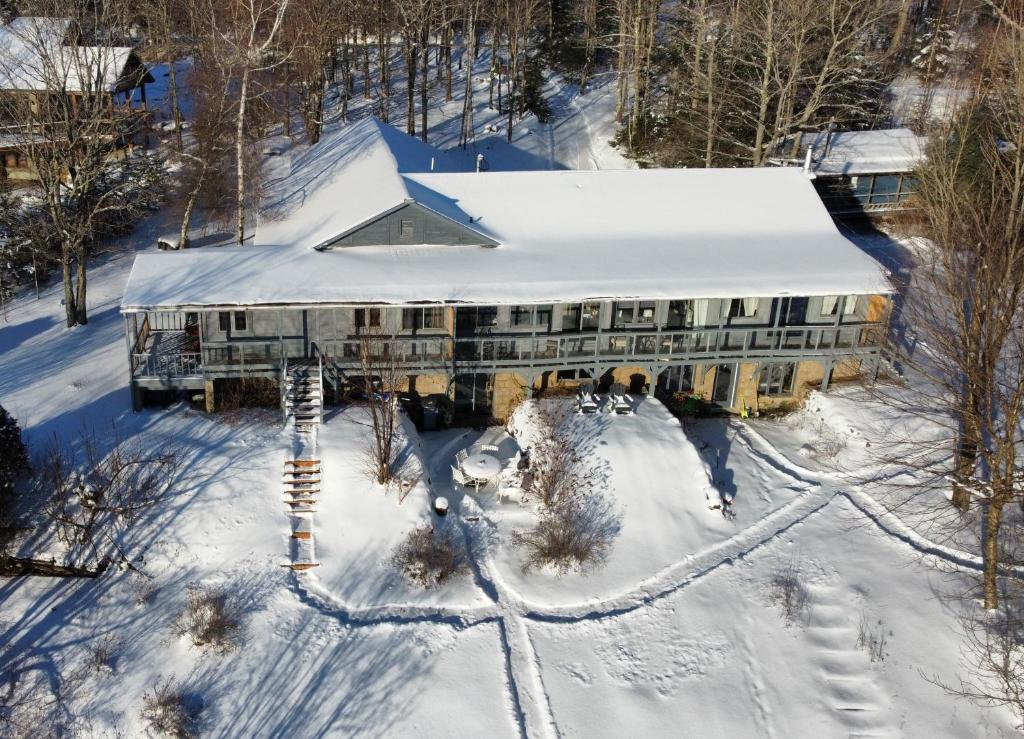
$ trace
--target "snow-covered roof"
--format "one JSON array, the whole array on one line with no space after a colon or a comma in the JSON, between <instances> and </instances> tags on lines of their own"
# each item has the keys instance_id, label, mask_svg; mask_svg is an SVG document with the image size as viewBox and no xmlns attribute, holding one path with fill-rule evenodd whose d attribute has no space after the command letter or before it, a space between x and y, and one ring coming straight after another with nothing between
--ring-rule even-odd
<instances>
[{"instance_id":1,"label":"snow-covered roof","mask_svg":"<svg viewBox=\"0 0 1024 739\"><path fill-rule=\"evenodd\" d=\"M811 145L813 149L812 169L815 174L829 176L908 172L914 169L922 160L927 139L906 128L882 130L833 132L830 138L828 132L818 132L813 138Z\"/></svg>"},{"instance_id":2,"label":"snow-covered roof","mask_svg":"<svg viewBox=\"0 0 1024 739\"><path fill-rule=\"evenodd\" d=\"M253 246L213 248L138 255L121 304L125 309L249 305L463 302L480 304L565 302L607 298L665 299L882 293L891 291L881 266L839 233L805 174L798 168L728 169L673 169L457 173L436 171L449 165L443 154L374 120L329 133L319 144L298 154L289 172L272 185L276 220L261 219ZM410 199L498 243L496 248L458 245L347 246L320 251L313 248Z\"/></svg>"},{"instance_id":3,"label":"snow-covered roof","mask_svg":"<svg viewBox=\"0 0 1024 739\"><path fill-rule=\"evenodd\" d=\"M304 247L315 247L344 234L368 220L413 199L403 175L409 172L455 171L455 164L441 151L399 131L374 117L366 117L350 125L327 127L319 143L296 154L281 176L268 182L266 204L260 216L254 242L256 246L290 244Z\"/></svg>"},{"instance_id":4,"label":"snow-covered roof","mask_svg":"<svg viewBox=\"0 0 1024 739\"><path fill-rule=\"evenodd\" d=\"M108 46L77 46L64 44L71 21L63 18L21 16L0 27L0 90L36 91L57 89L72 92L87 92L101 87L108 92L114 92L122 80L133 51L130 47ZM103 76L97 83L90 81L84 84L82 74Z\"/></svg>"}]
</instances>

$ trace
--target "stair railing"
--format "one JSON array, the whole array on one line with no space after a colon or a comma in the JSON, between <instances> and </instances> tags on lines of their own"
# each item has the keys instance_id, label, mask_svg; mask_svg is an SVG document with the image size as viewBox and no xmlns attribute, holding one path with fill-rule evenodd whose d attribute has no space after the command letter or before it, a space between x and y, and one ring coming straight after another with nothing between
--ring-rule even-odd
<instances>
[{"instance_id":1,"label":"stair railing","mask_svg":"<svg viewBox=\"0 0 1024 739\"><path fill-rule=\"evenodd\" d=\"M283 352L281 366L281 376L279 385L280 405L282 411L284 423L287 423L288 413L287 404L288 382L287 384L288 372L288 359L287 352Z\"/></svg>"},{"instance_id":2,"label":"stair railing","mask_svg":"<svg viewBox=\"0 0 1024 739\"><path fill-rule=\"evenodd\" d=\"M323 358L321 353L317 350L318 368L318 384L320 396L319 409L319 423L323 423L324 392L323 381Z\"/></svg>"}]
</instances>

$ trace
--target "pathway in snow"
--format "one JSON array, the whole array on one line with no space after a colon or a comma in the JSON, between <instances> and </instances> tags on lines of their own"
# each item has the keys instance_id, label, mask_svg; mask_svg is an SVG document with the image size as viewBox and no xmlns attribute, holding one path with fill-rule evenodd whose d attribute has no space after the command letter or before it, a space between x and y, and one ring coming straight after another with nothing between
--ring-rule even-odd
<instances>
[{"instance_id":1,"label":"pathway in snow","mask_svg":"<svg viewBox=\"0 0 1024 739\"><path fill-rule=\"evenodd\" d=\"M618 596L563 606L549 606L528 601L500 578L485 547L472 546L492 535L494 524L482 515L477 523L459 519L470 548L484 553L473 562L474 577L490 603L470 608L438 605L396 604L366 608L350 608L315 580L297 574L295 582L302 600L351 627L429 622L461 629L497 622L502 638L510 700L522 737L561 735L545 688L537 654L529 632L529 623L568 623L611 618L645 607L747 557L840 498L848 499L856 510L885 533L928 558L937 558L957 569L979 569L980 563L975 557L928 542L861 490L842 486L844 479L794 463L748 425L737 422L733 430L736 443L744 445L765 469L792 479L796 497L754 524L720 542L667 567ZM817 651L825 699L851 736L896 736L899 732L891 722L887 698L874 681L869 655L857 646L856 613L837 587L814 584L811 588L812 605L808 632ZM764 701L764 683L754 663L746 666L754 699L768 736L774 735L771 707ZM438 453L430 473L440 480L446 457Z\"/></svg>"},{"instance_id":2,"label":"pathway in snow","mask_svg":"<svg viewBox=\"0 0 1024 739\"><path fill-rule=\"evenodd\" d=\"M857 614L838 586L827 584L815 584L808 587L811 603L808 634L815 649L816 658L824 688L822 692L827 709L833 712L844 727L847 736L897 737L900 733L892 721L887 698L875 680L871 662L865 650L858 646L858 629L854 622Z\"/></svg>"}]
</instances>

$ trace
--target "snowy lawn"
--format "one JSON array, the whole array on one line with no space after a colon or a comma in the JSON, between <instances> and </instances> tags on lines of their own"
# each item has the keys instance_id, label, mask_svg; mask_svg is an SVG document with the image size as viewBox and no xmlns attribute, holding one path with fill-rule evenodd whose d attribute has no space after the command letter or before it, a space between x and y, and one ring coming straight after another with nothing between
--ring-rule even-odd
<instances>
[{"instance_id":1,"label":"snowy lawn","mask_svg":"<svg viewBox=\"0 0 1024 739\"><path fill-rule=\"evenodd\" d=\"M468 607L485 603L484 595L469 576L461 577L445 587L424 590L407 582L391 561L394 550L413 528L438 518L431 512L432 500L429 477L425 472L419 438L413 426L403 416L402 441L398 455L398 479L412 483L402 498L398 483L387 487L379 485L364 472L363 459L372 437L369 412L364 407L354 406L331 412L318 432L318 450L323 467L322 492L313 523L316 552L320 566L309 572L310 587L352 610L402 604L422 605L436 603Z\"/></svg>"},{"instance_id":2,"label":"snowy lawn","mask_svg":"<svg viewBox=\"0 0 1024 739\"><path fill-rule=\"evenodd\" d=\"M530 627L555 721L570 736L610 736L633 732L652 736L789 737L903 736L910 737L994 737L1011 735L1012 724L1008 715L954 700L928 680L937 675L949 680L958 670L959 635L954 631L956 605L943 600L941 594L957 591L958 579L929 568L914 551L869 524L846 500L840 498L745 556L698 576L651 604L619 615L585 617L573 623L535 623ZM790 625L774 600L780 592L770 582L796 562L809 601ZM883 636L882 658L873 662L858 640L862 617L872 637Z\"/></svg>"},{"instance_id":3,"label":"snowy lawn","mask_svg":"<svg viewBox=\"0 0 1024 739\"><path fill-rule=\"evenodd\" d=\"M532 526L536 518L533 507L498 502L493 492L468 493L480 508L463 506L463 516L481 511L497 530L489 539L493 550L493 575L528 603L568 605L618 596L657 576L665 569L716 544L796 498L807 486L752 462L750 450L733 443L731 428L726 422L710 421L694 428L694 441L689 440L681 425L659 401L637 397L633 416L573 415L569 418L587 462L598 474L598 489L621 515L621 528L606 562L593 570L561 576L546 571L522 572L523 553L511 545L511 532ZM450 470L456 450L478 442L476 433L452 440L451 432L424 435L436 488L449 490L448 495L457 502L464 494L452 484ZM730 521L708 507L706 493L716 496L708 472L712 472L718 489L733 493L736 518ZM530 403L518 411L516 425L524 429L514 441L530 447ZM502 435L490 431L485 440L501 442ZM506 450L503 442L504 458L510 457L515 445ZM568 404L571 400L542 401Z\"/></svg>"}]
</instances>

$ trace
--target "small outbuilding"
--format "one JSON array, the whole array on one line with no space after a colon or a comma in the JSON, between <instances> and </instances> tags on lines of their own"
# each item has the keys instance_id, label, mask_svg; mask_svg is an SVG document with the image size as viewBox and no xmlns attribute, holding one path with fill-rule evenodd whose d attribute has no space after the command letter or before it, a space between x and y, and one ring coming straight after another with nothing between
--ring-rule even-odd
<instances>
[{"instance_id":1,"label":"small outbuilding","mask_svg":"<svg viewBox=\"0 0 1024 739\"><path fill-rule=\"evenodd\" d=\"M814 176L815 186L828 210L834 215L849 215L899 211L912 208L918 182L913 172L924 158L926 138L906 128L866 131L823 131L812 136L808 145L800 147L807 171Z\"/></svg>"}]
</instances>

